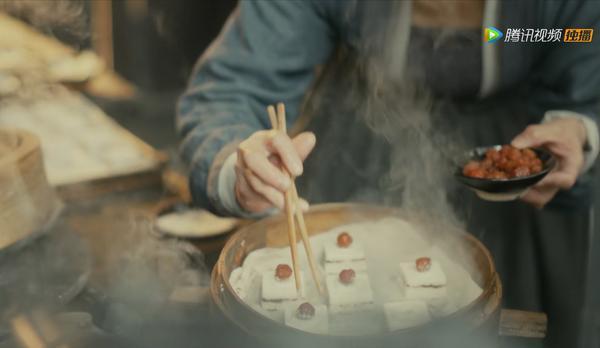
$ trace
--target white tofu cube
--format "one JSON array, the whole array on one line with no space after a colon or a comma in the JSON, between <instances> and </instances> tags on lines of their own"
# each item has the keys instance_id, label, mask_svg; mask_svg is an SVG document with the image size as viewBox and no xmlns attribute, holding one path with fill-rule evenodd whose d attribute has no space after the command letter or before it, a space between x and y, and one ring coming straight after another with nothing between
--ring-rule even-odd
<instances>
[{"instance_id":1,"label":"white tofu cube","mask_svg":"<svg viewBox=\"0 0 600 348\"><path fill-rule=\"evenodd\" d=\"M309 319L302 319L297 316L297 310L298 306L286 306L284 318L285 324L303 331L320 334L329 334L329 324L328 311L326 305L314 305L315 311L315 315Z\"/></svg>"},{"instance_id":2,"label":"white tofu cube","mask_svg":"<svg viewBox=\"0 0 600 348\"><path fill-rule=\"evenodd\" d=\"M338 275L342 270L347 269L352 269L356 272L367 272L367 262L364 260L359 260L357 261L335 262L325 262L325 271L327 274Z\"/></svg>"},{"instance_id":3,"label":"white tofu cube","mask_svg":"<svg viewBox=\"0 0 600 348\"><path fill-rule=\"evenodd\" d=\"M302 287L299 292L297 292L294 275L285 280L281 280L275 277L274 271L267 271L262 274L261 295L263 300L270 301L295 300L302 296L303 292L304 281L302 281ZM300 273L300 280L304 279L302 273Z\"/></svg>"},{"instance_id":4,"label":"white tofu cube","mask_svg":"<svg viewBox=\"0 0 600 348\"><path fill-rule=\"evenodd\" d=\"M447 289L445 286L439 287L408 287L408 286L404 288L405 292L405 297L408 299L417 299L424 300L428 302L431 300L441 299L445 299L447 296Z\"/></svg>"},{"instance_id":5,"label":"white tofu cube","mask_svg":"<svg viewBox=\"0 0 600 348\"><path fill-rule=\"evenodd\" d=\"M344 248L340 247L336 244L330 245L325 246L324 252L325 256L325 262L339 262L348 261L365 260L365 255L364 250L358 242L354 241L349 247Z\"/></svg>"},{"instance_id":6,"label":"white tofu cube","mask_svg":"<svg viewBox=\"0 0 600 348\"><path fill-rule=\"evenodd\" d=\"M329 311L330 322L329 324L330 332L335 332L335 334L352 336L371 335L376 332L382 332L386 330L386 322L382 310L382 308L376 305L371 305L367 306L361 306L359 314L355 311L337 312L332 312L331 307Z\"/></svg>"},{"instance_id":7,"label":"white tofu cube","mask_svg":"<svg viewBox=\"0 0 600 348\"><path fill-rule=\"evenodd\" d=\"M392 331L404 329L421 325L426 323L431 320L428 310L427 304L423 301L415 300L409 300L411 301L393 302L384 304L384 312L389 330Z\"/></svg>"},{"instance_id":8,"label":"white tofu cube","mask_svg":"<svg viewBox=\"0 0 600 348\"><path fill-rule=\"evenodd\" d=\"M262 315L275 321L280 322L284 322L284 313L283 309L284 303L277 305L273 303L267 303L261 302L260 306L257 304L251 305L252 308ZM289 306L289 303L285 303L285 306Z\"/></svg>"},{"instance_id":9,"label":"white tofu cube","mask_svg":"<svg viewBox=\"0 0 600 348\"><path fill-rule=\"evenodd\" d=\"M407 287L442 287L446 285L447 279L445 274L440 264L432 259L429 271L420 272L417 270L415 262L411 262L401 263L400 266L401 273Z\"/></svg>"},{"instance_id":10,"label":"white tofu cube","mask_svg":"<svg viewBox=\"0 0 600 348\"><path fill-rule=\"evenodd\" d=\"M433 317L437 318L444 317L450 315L454 313L459 309L455 303L451 301L449 301L445 300L436 300L428 301L429 307L430 312Z\"/></svg>"},{"instance_id":11,"label":"white tofu cube","mask_svg":"<svg viewBox=\"0 0 600 348\"><path fill-rule=\"evenodd\" d=\"M356 273L356 276L353 282L349 284L345 284L340 281L338 275L328 275L326 279L327 289L330 307L330 311L334 313L340 312L361 310L370 308L374 306L373 293L370 284L368 276L366 273Z\"/></svg>"},{"instance_id":12,"label":"white tofu cube","mask_svg":"<svg viewBox=\"0 0 600 348\"><path fill-rule=\"evenodd\" d=\"M298 298L300 299L288 300L268 300L262 299L260 304L262 309L266 311L275 311L281 313L285 310L286 307L290 306L299 305L302 301L302 299Z\"/></svg>"}]
</instances>

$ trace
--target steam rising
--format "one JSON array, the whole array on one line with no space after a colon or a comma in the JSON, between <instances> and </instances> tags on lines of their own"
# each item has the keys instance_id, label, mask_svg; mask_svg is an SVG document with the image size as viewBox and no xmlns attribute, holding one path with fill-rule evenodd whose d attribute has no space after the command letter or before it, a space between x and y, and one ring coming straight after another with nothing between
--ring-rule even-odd
<instances>
[{"instance_id":1,"label":"steam rising","mask_svg":"<svg viewBox=\"0 0 600 348\"><path fill-rule=\"evenodd\" d=\"M360 110L367 124L377 136L384 137L390 146L390 168L382 188L388 194L385 201L389 204L400 204L405 210L417 212L426 212L433 220L457 225L458 221L446 197L449 177L451 177L448 159L452 155L448 153L456 148L446 137L441 129L434 124L434 105L431 95L424 85L410 80L398 84L386 83L368 78L369 94ZM376 76L381 72L368 75ZM395 195L399 190L401 195ZM380 68L371 66L375 70Z\"/></svg>"},{"instance_id":2,"label":"steam rising","mask_svg":"<svg viewBox=\"0 0 600 348\"><path fill-rule=\"evenodd\" d=\"M70 232L65 221L60 221L44 236L9 254L1 254L3 263L0 271L0 336L8 329L8 322L22 315L29 316L38 313L48 313L50 318L56 313L73 310L65 304L84 287L88 288L82 298L87 298L92 294L91 306L82 308L93 316L94 324L101 329L144 347L165 346L159 342L185 338L177 336L180 332L164 322L174 321L183 327L198 322L198 315L190 319L190 308L197 310L199 305L189 296L182 301L172 297L177 289L186 289L193 294L208 285L209 280L202 253L190 244L174 240L164 240L154 232L152 221L143 216L126 213L103 217L111 222L97 222L102 226L109 226L112 230L98 231L91 227L88 233L101 232L107 240L93 239L101 245L86 245L74 233ZM70 340L69 329L61 328L62 339ZM86 284L87 277L79 278L93 270L91 281ZM82 334L86 332L84 328L80 327L71 334ZM179 346L187 345L182 341Z\"/></svg>"},{"instance_id":3,"label":"steam rising","mask_svg":"<svg viewBox=\"0 0 600 348\"><path fill-rule=\"evenodd\" d=\"M367 13L362 34L356 45L357 49L342 49L329 65L321 77L306 104L306 113L313 116L314 127L320 140L318 152L313 159L316 167L340 158L343 163L351 162L348 175L360 178L346 188L355 192L346 199L400 206L405 210L426 215L432 229L440 230L440 226L462 227L463 223L458 217L447 198L447 190L453 186L452 159L462 152L464 147L459 137L451 137L458 130L449 124L442 115L443 102L435 98L426 82L420 52L406 51L406 44L398 34L402 29L396 20L387 21L383 18L401 19L402 2L359 2L354 13ZM309 198L318 201L332 200L319 192L323 188L311 183L306 183ZM323 175L318 168L315 175ZM320 118L328 118L327 123ZM409 55L411 59L402 58Z\"/></svg>"},{"instance_id":4,"label":"steam rising","mask_svg":"<svg viewBox=\"0 0 600 348\"><path fill-rule=\"evenodd\" d=\"M202 254L190 244L173 240L162 240L153 231L152 222L142 217L130 217L127 230L115 237L113 250L108 259L114 263L109 274L108 295L111 303L102 326L137 341L142 341L171 336L167 330L158 330L149 336L143 329L163 319L166 311L177 312L169 296L179 287L203 287L208 285L208 275Z\"/></svg>"}]
</instances>

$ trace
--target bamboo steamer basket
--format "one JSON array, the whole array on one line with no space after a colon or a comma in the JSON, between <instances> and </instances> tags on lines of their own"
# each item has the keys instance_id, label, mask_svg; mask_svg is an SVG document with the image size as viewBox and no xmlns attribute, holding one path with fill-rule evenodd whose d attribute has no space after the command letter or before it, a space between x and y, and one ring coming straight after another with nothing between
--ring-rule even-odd
<instances>
[{"instance_id":1,"label":"bamboo steamer basket","mask_svg":"<svg viewBox=\"0 0 600 348\"><path fill-rule=\"evenodd\" d=\"M61 209L62 205L47 181L39 139L31 133L21 130L0 128L0 220L2 224L0 231L0 250L4 250L17 245L30 239L44 231Z\"/></svg>"},{"instance_id":2,"label":"bamboo steamer basket","mask_svg":"<svg viewBox=\"0 0 600 348\"><path fill-rule=\"evenodd\" d=\"M242 264L245 258L251 251L266 247L282 247L289 245L287 240L285 216L277 215L243 227L227 242L212 273L211 298L217 311L250 335L258 338L264 345L296 347L296 346L335 347L418 347L439 346L440 340L444 347L469 347L463 339L466 336L473 338L474 346L483 346L480 339L489 347L489 338L497 336L502 290L501 282L496 272L493 260L489 252L481 242L471 235L465 232L444 239L444 243L437 244L450 255L468 255L459 260L475 281L483 290L481 295L473 302L452 315L419 327L386 333L367 336L330 336L307 333L268 319L257 312L244 302L235 292L229 282L230 273ZM411 218L404 211L386 207L355 204L326 204L312 206L310 211L304 215L310 235L314 235L322 233L336 226L392 216ZM458 339L456 345L449 343L451 338Z\"/></svg>"}]
</instances>

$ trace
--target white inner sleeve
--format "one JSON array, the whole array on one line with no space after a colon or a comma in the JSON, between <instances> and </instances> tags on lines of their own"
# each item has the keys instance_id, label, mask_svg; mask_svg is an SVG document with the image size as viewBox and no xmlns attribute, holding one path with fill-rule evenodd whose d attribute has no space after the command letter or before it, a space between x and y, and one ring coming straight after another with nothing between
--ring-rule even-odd
<instances>
[{"instance_id":1,"label":"white inner sleeve","mask_svg":"<svg viewBox=\"0 0 600 348\"><path fill-rule=\"evenodd\" d=\"M600 150L600 137L597 123L587 116L576 112L565 110L552 110L545 113L542 123L550 121L559 118L577 118L582 122L586 130L587 143L589 148L584 153L585 162L582 170L582 174L588 171L594 164Z\"/></svg>"},{"instance_id":2,"label":"white inner sleeve","mask_svg":"<svg viewBox=\"0 0 600 348\"><path fill-rule=\"evenodd\" d=\"M219 173L218 184L218 196L224 208L230 213L236 215L242 215L245 213L238 203L235 194L235 181L236 183L235 165L237 161L237 153L233 151L226 159Z\"/></svg>"}]
</instances>

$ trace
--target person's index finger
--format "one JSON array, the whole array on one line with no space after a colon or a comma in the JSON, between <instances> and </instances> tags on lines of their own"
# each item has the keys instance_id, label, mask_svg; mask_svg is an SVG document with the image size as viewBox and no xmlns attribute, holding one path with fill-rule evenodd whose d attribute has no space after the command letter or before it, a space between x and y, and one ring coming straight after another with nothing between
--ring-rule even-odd
<instances>
[{"instance_id":1,"label":"person's index finger","mask_svg":"<svg viewBox=\"0 0 600 348\"><path fill-rule=\"evenodd\" d=\"M303 170L302 162L291 140L287 135L280 132L273 137L271 143L274 151L278 154L282 161L284 165L287 169L292 175L297 176L301 175Z\"/></svg>"},{"instance_id":2,"label":"person's index finger","mask_svg":"<svg viewBox=\"0 0 600 348\"><path fill-rule=\"evenodd\" d=\"M272 186L283 192L288 189L291 183L289 177L283 173L280 169L273 165L266 156L261 155L257 153L249 153L244 158L247 168L249 169L257 176L267 184Z\"/></svg>"}]
</instances>

